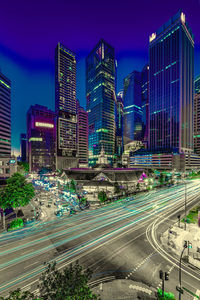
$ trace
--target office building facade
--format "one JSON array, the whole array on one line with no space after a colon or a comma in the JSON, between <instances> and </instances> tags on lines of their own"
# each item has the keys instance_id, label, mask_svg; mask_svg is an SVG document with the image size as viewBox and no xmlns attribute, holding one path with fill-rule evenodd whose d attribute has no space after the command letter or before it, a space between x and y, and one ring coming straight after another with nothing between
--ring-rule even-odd
<instances>
[{"instance_id":1,"label":"office building facade","mask_svg":"<svg viewBox=\"0 0 200 300\"><path fill-rule=\"evenodd\" d=\"M39 105L35 105L30 107L27 113L27 130L28 156L29 168L30 172L34 171L38 172L41 168L46 168L53 171L55 170L56 146L56 122L55 113L44 106Z\"/></svg>"},{"instance_id":2,"label":"office building facade","mask_svg":"<svg viewBox=\"0 0 200 300\"><path fill-rule=\"evenodd\" d=\"M11 82L6 76L1 73L0 74L0 157L11 157Z\"/></svg>"},{"instance_id":3,"label":"office building facade","mask_svg":"<svg viewBox=\"0 0 200 300\"><path fill-rule=\"evenodd\" d=\"M21 160L22 162L26 162L27 160L27 153L26 155L27 149L27 139L26 134L22 133L20 136L20 146Z\"/></svg>"},{"instance_id":4,"label":"office building facade","mask_svg":"<svg viewBox=\"0 0 200 300\"><path fill-rule=\"evenodd\" d=\"M78 147L78 151L79 167L88 167L88 113L83 109L85 108L81 107L79 102L77 99L77 129Z\"/></svg>"},{"instance_id":5,"label":"office building facade","mask_svg":"<svg viewBox=\"0 0 200 300\"><path fill-rule=\"evenodd\" d=\"M193 94L194 72L194 44L193 35L185 19L185 15L180 11L174 16L158 30L149 37L149 49L150 71L149 82L150 86L149 103L150 116L149 139L149 146L150 150L157 150L164 149L168 152L189 153L193 152Z\"/></svg>"},{"instance_id":6,"label":"office building facade","mask_svg":"<svg viewBox=\"0 0 200 300\"><path fill-rule=\"evenodd\" d=\"M199 94L200 92L200 76L199 76L195 79L194 84L194 92L195 94Z\"/></svg>"},{"instance_id":7,"label":"office building facade","mask_svg":"<svg viewBox=\"0 0 200 300\"><path fill-rule=\"evenodd\" d=\"M86 92L87 106L89 129L89 165L92 166L96 165L102 146L110 164L112 165L115 148L115 105L114 101L116 68L115 63L115 53L114 48L105 41L101 39L90 53L86 59Z\"/></svg>"},{"instance_id":8,"label":"office building facade","mask_svg":"<svg viewBox=\"0 0 200 300\"><path fill-rule=\"evenodd\" d=\"M196 94L195 92L194 101L194 150L199 156L200 154L200 89L196 89L194 90L198 92Z\"/></svg>"},{"instance_id":9,"label":"office building facade","mask_svg":"<svg viewBox=\"0 0 200 300\"><path fill-rule=\"evenodd\" d=\"M134 71L128 75L124 80L124 89L123 96L124 112L123 129L124 143L126 143L134 140L138 140L138 141L142 139L142 114L143 114L141 106L142 105L141 100L141 73L137 71Z\"/></svg>"},{"instance_id":10,"label":"office building facade","mask_svg":"<svg viewBox=\"0 0 200 300\"><path fill-rule=\"evenodd\" d=\"M115 134L116 142L115 140L116 147L116 151L115 151L118 158L121 157L121 156L123 152L123 107L123 92L120 92L117 94L115 106L115 111L116 135Z\"/></svg>"},{"instance_id":11,"label":"office building facade","mask_svg":"<svg viewBox=\"0 0 200 300\"><path fill-rule=\"evenodd\" d=\"M55 52L55 110L57 117L57 168L60 168L70 166L70 162L76 158L77 154L77 125L76 102L76 61L75 54L70 50L60 43L58 43Z\"/></svg>"},{"instance_id":12,"label":"office building facade","mask_svg":"<svg viewBox=\"0 0 200 300\"><path fill-rule=\"evenodd\" d=\"M147 66L146 64L141 72L141 99L142 117L142 140L146 147L149 145L147 145L148 141L148 137L149 117L149 66L147 63Z\"/></svg>"}]
</instances>

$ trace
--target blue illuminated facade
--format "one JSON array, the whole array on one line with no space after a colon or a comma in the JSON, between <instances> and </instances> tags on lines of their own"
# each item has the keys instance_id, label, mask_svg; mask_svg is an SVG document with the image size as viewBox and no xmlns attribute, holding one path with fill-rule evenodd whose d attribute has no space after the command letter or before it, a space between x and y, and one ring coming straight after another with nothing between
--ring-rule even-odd
<instances>
[{"instance_id":1,"label":"blue illuminated facade","mask_svg":"<svg viewBox=\"0 0 200 300\"><path fill-rule=\"evenodd\" d=\"M145 65L141 73L141 99L142 117L142 140L146 145L147 147L148 137L148 132L149 114L149 65Z\"/></svg>"},{"instance_id":2,"label":"blue illuminated facade","mask_svg":"<svg viewBox=\"0 0 200 300\"><path fill-rule=\"evenodd\" d=\"M194 44L193 35L185 19L185 15L181 12L179 12L174 16L157 31L150 36L149 52L150 68L150 88L149 103L150 117L149 140L149 148L152 150L159 150L164 149L168 152L189 153L193 151L193 98L194 76Z\"/></svg>"},{"instance_id":3,"label":"blue illuminated facade","mask_svg":"<svg viewBox=\"0 0 200 300\"><path fill-rule=\"evenodd\" d=\"M116 154L119 158L122 155L123 151L123 92L119 92L117 95L116 99L115 108L115 114L116 132L116 141L115 139L116 147Z\"/></svg>"},{"instance_id":4,"label":"blue illuminated facade","mask_svg":"<svg viewBox=\"0 0 200 300\"><path fill-rule=\"evenodd\" d=\"M88 141L89 147L89 165L93 167L96 163L102 147L104 150L110 164L112 165L115 148L115 99L115 77L116 73L115 62L115 53L114 48L105 41L101 39L90 53L86 59L86 90L87 106L89 129L89 137Z\"/></svg>"},{"instance_id":5,"label":"blue illuminated facade","mask_svg":"<svg viewBox=\"0 0 200 300\"><path fill-rule=\"evenodd\" d=\"M200 92L200 76L199 76L195 79L194 84L195 94L199 94Z\"/></svg>"},{"instance_id":6,"label":"blue illuminated facade","mask_svg":"<svg viewBox=\"0 0 200 300\"><path fill-rule=\"evenodd\" d=\"M123 134L125 141L136 140L141 140L142 138L142 114L143 114L141 106L141 73L137 71L133 71L132 73L127 76L124 80L124 92L123 96L124 112L124 119Z\"/></svg>"}]
</instances>

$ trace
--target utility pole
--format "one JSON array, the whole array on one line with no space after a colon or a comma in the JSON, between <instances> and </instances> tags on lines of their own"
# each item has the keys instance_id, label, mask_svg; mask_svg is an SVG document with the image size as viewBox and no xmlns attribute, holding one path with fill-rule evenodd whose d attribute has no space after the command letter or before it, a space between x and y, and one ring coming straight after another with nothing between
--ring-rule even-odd
<instances>
[{"instance_id":1,"label":"utility pole","mask_svg":"<svg viewBox=\"0 0 200 300\"><path fill-rule=\"evenodd\" d=\"M159 272L159 276L162 281L162 297L164 297L164 283L165 279L167 282L169 279L169 273L167 272L163 272L161 269Z\"/></svg>"},{"instance_id":2,"label":"utility pole","mask_svg":"<svg viewBox=\"0 0 200 300\"><path fill-rule=\"evenodd\" d=\"M182 258L184 251L188 246L187 241L185 241L184 244L183 249L181 253L180 259L179 272L179 287L176 287L176 288L179 292L179 300L181 300L181 294L183 294L183 291L181 287L181 264Z\"/></svg>"}]
</instances>

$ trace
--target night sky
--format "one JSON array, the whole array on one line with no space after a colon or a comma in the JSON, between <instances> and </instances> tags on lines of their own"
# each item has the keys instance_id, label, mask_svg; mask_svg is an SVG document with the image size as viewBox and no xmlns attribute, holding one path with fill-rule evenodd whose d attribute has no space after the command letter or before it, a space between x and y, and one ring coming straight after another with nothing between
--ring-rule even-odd
<instances>
[{"instance_id":1,"label":"night sky","mask_svg":"<svg viewBox=\"0 0 200 300\"><path fill-rule=\"evenodd\" d=\"M54 50L59 41L77 54L77 97L85 108L85 58L99 40L103 38L115 48L118 65L117 76L117 92L123 88L123 78L134 70L140 71L148 61L148 37L180 9L184 12L195 37L195 77L200 74L200 0L136 0L125 0L121 1L105 0L98 1L82 0L75 1L61 0L12 0L8 1L1 1L0 14L0 69L12 82L12 147L19 150L20 146L19 137L21 132L26 132L26 113L30 105L39 104L44 105L54 110Z\"/></svg>"}]
</instances>

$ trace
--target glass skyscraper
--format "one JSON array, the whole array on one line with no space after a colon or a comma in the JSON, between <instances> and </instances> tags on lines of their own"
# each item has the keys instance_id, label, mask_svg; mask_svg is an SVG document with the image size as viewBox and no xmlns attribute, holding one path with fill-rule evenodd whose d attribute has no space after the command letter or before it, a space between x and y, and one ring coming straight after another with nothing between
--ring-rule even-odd
<instances>
[{"instance_id":1,"label":"glass skyscraper","mask_svg":"<svg viewBox=\"0 0 200 300\"><path fill-rule=\"evenodd\" d=\"M116 99L115 108L115 113L116 131L116 142L115 140L116 146L116 154L119 158L122 155L123 151L123 92L119 92L117 95Z\"/></svg>"},{"instance_id":2,"label":"glass skyscraper","mask_svg":"<svg viewBox=\"0 0 200 300\"><path fill-rule=\"evenodd\" d=\"M141 73L141 99L142 117L142 139L147 145L148 137L148 132L149 114L149 65L147 65L149 64L145 65Z\"/></svg>"},{"instance_id":3,"label":"glass skyscraper","mask_svg":"<svg viewBox=\"0 0 200 300\"><path fill-rule=\"evenodd\" d=\"M151 150L163 150L171 152L176 152L183 153L192 152L193 148L193 105L194 71L194 42L192 32L185 19L185 15L180 11L174 16L158 30L150 36L149 41L150 78L150 90L149 103L150 117L149 140L149 146Z\"/></svg>"},{"instance_id":4,"label":"glass skyscraper","mask_svg":"<svg viewBox=\"0 0 200 300\"><path fill-rule=\"evenodd\" d=\"M11 83L9 79L4 75L0 72L0 156L3 157L10 157L11 155Z\"/></svg>"},{"instance_id":5,"label":"glass skyscraper","mask_svg":"<svg viewBox=\"0 0 200 300\"><path fill-rule=\"evenodd\" d=\"M102 148L103 148L110 164L112 164L115 150L115 110L114 105L116 68L115 67L115 53L114 48L105 41L101 39L90 53L86 59L86 91L87 105L89 129L89 165L91 166L95 165Z\"/></svg>"},{"instance_id":6,"label":"glass skyscraper","mask_svg":"<svg viewBox=\"0 0 200 300\"><path fill-rule=\"evenodd\" d=\"M55 109L57 117L57 157L76 157L77 151L77 125L76 102L76 63L75 54L60 43L58 43L55 52Z\"/></svg>"},{"instance_id":7,"label":"glass skyscraper","mask_svg":"<svg viewBox=\"0 0 200 300\"><path fill-rule=\"evenodd\" d=\"M123 105L124 103L124 124L123 129L124 143L128 143L126 142L133 140L141 140L142 138L142 114L143 114L141 106L141 73L137 71L134 71L128 75L124 80Z\"/></svg>"},{"instance_id":8,"label":"glass skyscraper","mask_svg":"<svg viewBox=\"0 0 200 300\"><path fill-rule=\"evenodd\" d=\"M194 84L195 94L196 94L200 93L200 76L199 76L195 79Z\"/></svg>"}]
</instances>

